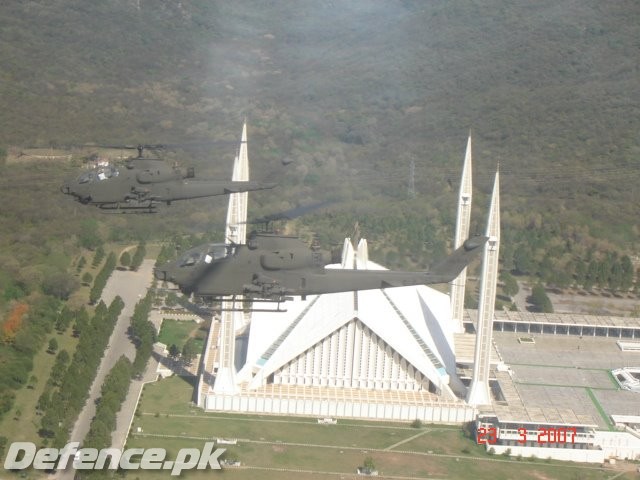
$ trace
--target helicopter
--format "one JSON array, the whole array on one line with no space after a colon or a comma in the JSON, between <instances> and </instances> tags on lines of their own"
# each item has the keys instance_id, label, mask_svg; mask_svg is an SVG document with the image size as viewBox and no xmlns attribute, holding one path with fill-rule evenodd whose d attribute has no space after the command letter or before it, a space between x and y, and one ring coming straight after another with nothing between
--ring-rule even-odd
<instances>
[{"instance_id":1,"label":"helicopter","mask_svg":"<svg viewBox=\"0 0 640 480\"><path fill-rule=\"evenodd\" d=\"M138 156L127 160L123 166L108 165L96 167L66 181L61 187L62 192L72 196L82 204L93 205L110 212L133 213L155 213L157 204L164 203L168 205L177 200L190 199L274 188L277 184L252 181L195 180L195 171L192 167L182 170L176 166L171 166L161 159L143 157L143 149L161 148L165 145L139 145L135 147L124 146L119 148L137 148Z\"/></svg>"},{"instance_id":2,"label":"helicopter","mask_svg":"<svg viewBox=\"0 0 640 480\"><path fill-rule=\"evenodd\" d=\"M276 233L260 233L253 231L246 244L207 243L188 250L177 259L155 268L156 279L175 283L184 294L216 300L224 296L242 296L247 299L281 303L297 295L305 299L307 295L377 289L413 285L447 283L455 279L466 266L478 255L489 238L485 236L475 236L468 239L449 256L429 271L419 272L384 270L364 270L324 268L331 263L340 263L340 255L336 252L324 252L315 245L309 246L298 237L281 235Z\"/></svg>"}]
</instances>

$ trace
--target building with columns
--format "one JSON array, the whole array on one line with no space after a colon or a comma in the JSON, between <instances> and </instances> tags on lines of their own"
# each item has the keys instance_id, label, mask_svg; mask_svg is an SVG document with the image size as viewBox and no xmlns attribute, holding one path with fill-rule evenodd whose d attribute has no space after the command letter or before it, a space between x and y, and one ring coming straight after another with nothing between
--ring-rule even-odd
<instances>
[{"instance_id":1,"label":"building with columns","mask_svg":"<svg viewBox=\"0 0 640 480\"><path fill-rule=\"evenodd\" d=\"M350 417L456 423L473 420L474 412L462 399L466 390L456 374L453 329L450 319L450 304L448 295L426 286L413 286L387 289L308 296L306 300L297 298L287 303L287 312L253 312L250 324L246 357L240 362L242 366L235 375L239 391L230 394L214 392L205 396L203 405L206 409L270 413ZM330 268L346 268L379 269L383 267L368 260L366 240L361 240L356 250L347 238L342 263Z\"/></svg>"},{"instance_id":2,"label":"building with columns","mask_svg":"<svg viewBox=\"0 0 640 480\"><path fill-rule=\"evenodd\" d=\"M638 350L637 319L553 315L495 310L500 236L499 176L496 172L486 228L488 239L482 259L478 310L465 310L463 305L467 279L464 273L450 284L450 295L426 286L416 286L309 296L286 302L286 312L241 312L238 304L227 303L222 315L213 320L202 359L196 397L198 405L208 410L249 413L390 420L459 423L475 421L478 440L497 453L599 463L611 458L640 459L636 392L611 388L609 378L595 379L595 387L582 386L585 370L594 378L593 357L606 348L606 362L627 365L629 356ZM468 236L471 210L471 138L468 140L458 200L455 247ZM226 236L239 244L245 241L247 195L230 197ZM384 267L369 260L366 239L355 246L346 238L341 262L330 268L380 269ZM572 369L535 365L546 350L536 345L553 336L552 346L565 338L570 346L566 350L549 350L563 365L576 364ZM237 180L248 180L246 125L232 177ZM493 331L521 336L508 338L499 353ZM610 416L624 431L609 431L603 408L616 414ZM551 383L539 384L540 375L561 376L559 386ZM598 349L583 351L579 345L588 341ZM615 369L615 374L633 384L633 373L625 376ZM583 361L587 369L576 366Z\"/></svg>"},{"instance_id":3,"label":"building with columns","mask_svg":"<svg viewBox=\"0 0 640 480\"><path fill-rule=\"evenodd\" d=\"M200 378L198 404L206 409L245 412L339 416L454 423L470 421L477 411L465 401L467 389L457 374L455 335L460 334L462 322L462 302L455 306L450 296L428 286L410 286L358 292L346 292L297 298L286 303L286 312L254 312L249 316L241 312L223 311L220 320L213 322L203 358L203 372ZM468 140L462 177L455 242L460 244L468 236L471 202L471 139ZM346 238L341 263L327 268L380 269L384 267L369 260L366 240L359 241L356 247ZM246 196L238 198L234 193L230 199L226 233L241 242L239 226L246 220ZM246 125L234 170L234 179L248 179ZM459 298L464 299L465 276L461 275L452 286ZM459 311L460 321L452 321L454 307Z\"/></svg>"}]
</instances>

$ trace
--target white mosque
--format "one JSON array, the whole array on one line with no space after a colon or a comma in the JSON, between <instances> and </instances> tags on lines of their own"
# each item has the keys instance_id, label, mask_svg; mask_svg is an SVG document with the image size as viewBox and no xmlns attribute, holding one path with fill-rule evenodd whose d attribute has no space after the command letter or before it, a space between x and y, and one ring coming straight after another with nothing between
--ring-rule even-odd
<instances>
[{"instance_id":1,"label":"white mosque","mask_svg":"<svg viewBox=\"0 0 640 480\"><path fill-rule=\"evenodd\" d=\"M474 359L475 369L471 387L467 388L456 374L456 335L462 335L462 323L465 271L451 285L450 295L426 286L414 286L309 296L304 300L298 298L286 303L286 312L262 311L246 314L234 308L230 300L219 319L214 318L202 360L201 372L197 394L198 405L208 410L314 416L459 423L475 420L476 406L490 403L488 375L491 352L491 329L499 237L498 179L497 174L487 233L490 239L485 248L478 330ZM471 139L468 141L460 190L455 248L468 238L471 206ZM247 196L245 192L231 195L227 223L227 237L237 242L247 241L245 227ZM350 239L345 239L341 263L327 268L384 269L368 259L367 242L361 238L354 247ZM248 180L249 174L245 125L241 145L234 167L234 180Z\"/></svg>"}]
</instances>

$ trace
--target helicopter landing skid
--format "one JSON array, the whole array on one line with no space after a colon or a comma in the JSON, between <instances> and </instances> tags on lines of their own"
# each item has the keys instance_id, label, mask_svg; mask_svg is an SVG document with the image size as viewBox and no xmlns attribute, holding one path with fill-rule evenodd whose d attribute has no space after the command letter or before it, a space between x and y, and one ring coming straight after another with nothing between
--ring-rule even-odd
<instances>
[{"instance_id":1,"label":"helicopter landing skid","mask_svg":"<svg viewBox=\"0 0 640 480\"><path fill-rule=\"evenodd\" d=\"M293 300L293 297L280 297L276 299L260 298L238 298L234 296L232 299L225 297L207 297L207 301L217 302L221 303L219 307L214 307L215 311L228 311L235 312L233 311L246 312L287 312L287 309L280 308L285 301ZM253 308L254 303L276 303L275 308ZM226 302L234 304L239 303L243 305L241 308L223 308L222 305ZM247 308L247 304L251 305Z\"/></svg>"},{"instance_id":2,"label":"helicopter landing skid","mask_svg":"<svg viewBox=\"0 0 640 480\"><path fill-rule=\"evenodd\" d=\"M109 204L103 204L98 207L105 212L103 213L116 214L142 214L157 213L156 205L137 205L133 206L131 205Z\"/></svg>"}]
</instances>

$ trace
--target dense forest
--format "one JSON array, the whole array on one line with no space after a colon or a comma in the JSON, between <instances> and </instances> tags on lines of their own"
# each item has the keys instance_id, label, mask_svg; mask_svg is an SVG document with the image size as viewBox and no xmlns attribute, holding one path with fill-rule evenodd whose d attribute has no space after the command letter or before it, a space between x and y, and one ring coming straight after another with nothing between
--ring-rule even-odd
<instances>
[{"instance_id":1,"label":"dense forest","mask_svg":"<svg viewBox=\"0 0 640 480\"><path fill-rule=\"evenodd\" d=\"M450 250L462 163L468 134L472 133L474 186L472 233L483 233L494 172L500 168L502 220L500 307L517 291L516 277L533 280L532 300L543 312L551 309L543 287L601 289L638 295L638 206L640 106L635 94L639 89L640 4L632 0L605 2L571 0L503 3L495 0L350 2L314 1L108 0L90 3L79 0L9 0L0 5L0 420L4 426L33 414L13 407L17 395L27 389L34 397L33 426L45 444L64 444L120 305L106 306L97 300L113 268L137 268L146 249L161 244L163 259L202 240L221 240L226 199L220 197L172 204L153 215L108 215L59 193L64 179L78 175L90 160L121 158L122 151L98 145L168 144L145 154L195 168L199 177L229 178L243 120L248 120L251 178L278 182L279 188L250 195L250 215L256 217L323 200L339 201L284 226L331 249L357 229L369 241L371 258L392 267L423 268ZM141 373L156 335L146 318L150 296L136 306L131 331L139 348L133 365L123 361L110 377L121 393L129 376ZM95 440L107 437L119 396L93 427ZM49 356L48 367L33 373L39 355ZM0 452L8 439L0 437Z\"/></svg>"},{"instance_id":2,"label":"dense forest","mask_svg":"<svg viewBox=\"0 0 640 480\"><path fill-rule=\"evenodd\" d=\"M331 2L243 2L112 0L93 5L73 0L6 2L1 7L0 154L2 208L0 227L0 284L8 297L74 282L60 282L80 248L95 248L96 242L166 239L184 234L213 235L220 229L225 200L217 199L172 206L152 218L109 217L59 196L58 187L65 177L76 174L92 151L65 150L65 145L167 143L176 146L159 154L168 160L193 165L200 175L228 177L242 121L248 118L252 177L278 181L281 188L252 196L250 211L257 216L326 197L341 199L336 207L301 220L306 231L316 231L325 244L340 243L356 222L373 246L374 258L394 266L423 266L450 248L459 176L467 133L473 133L475 194L472 231L483 232L491 178L499 163L502 181L503 263L511 267L514 253L525 251L534 265L525 273L541 275L543 262L551 255L555 268L565 271L577 262L637 255L638 147L639 108L632 94L638 89L638 47L640 8L636 2L517 2L509 6L493 1L445 2L351 2L338 8ZM38 161L25 154L29 147L55 148L69 155ZM410 165L415 171L415 195L408 195ZM283 169L280 159L294 160Z\"/></svg>"},{"instance_id":3,"label":"dense forest","mask_svg":"<svg viewBox=\"0 0 640 480\"><path fill-rule=\"evenodd\" d=\"M184 247L203 238L220 240L226 199L218 198L175 204L154 215L106 215L63 196L58 189L66 177L78 175L87 159L107 155L106 149L78 145L170 144L171 148L147 153L195 168L199 176L229 178L243 120L248 119L251 178L279 182L279 188L250 195L250 214L258 216L321 200L338 199L337 203L287 226L309 237L314 231L324 246L340 245L358 221L361 235L369 240L372 258L393 267L423 268L451 248L457 194L467 136L472 133L474 157L473 233L483 233L493 175L499 165L501 178L502 231L501 266L507 274L532 276L548 285L631 291L637 285L639 177L640 83L639 67L640 5L637 1L519 1L508 4L494 0L352 2L275 0L270 2L193 0L9 1L0 4L0 319L4 328L0 349L1 363L19 362L26 373L34 350L42 345L60 315L60 304L100 274L83 266L115 245L158 242ZM28 373L0 380L16 388L28 382ZM23 343L24 331L37 341L31 347ZM409 191L412 170L415 188Z\"/></svg>"}]
</instances>

